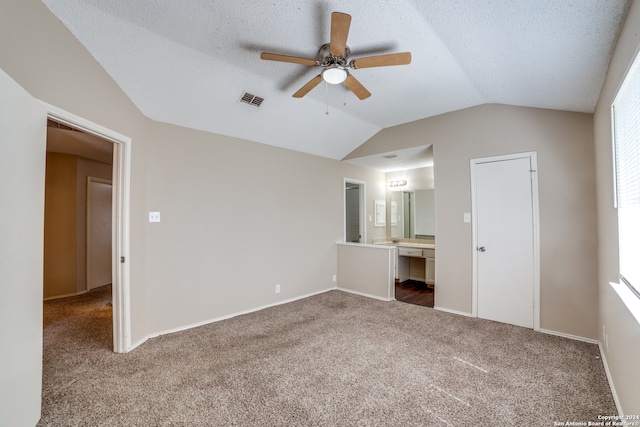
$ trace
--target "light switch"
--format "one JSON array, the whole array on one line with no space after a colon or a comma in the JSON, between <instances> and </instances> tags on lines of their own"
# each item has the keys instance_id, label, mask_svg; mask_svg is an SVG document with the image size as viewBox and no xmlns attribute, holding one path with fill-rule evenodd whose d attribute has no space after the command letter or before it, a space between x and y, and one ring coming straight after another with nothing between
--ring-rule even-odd
<instances>
[{"instance_id":1,"label":"light switch","mask_svg":"<svg viewBox=\"0 0 640 427\"><path fill-rule=\"evenodd\" d=\"M469 213L464 213L464 222L466 223L470 223L471 221L471 214Z\"/></svg>"},{"instance_id":2,"label":"light switch","mask_svg":"<svg viewBox=\"0 0 640 427\"><path fill-rule=\"evenodd\" d=\"M149 222L160 222L160 212L149 212Z\"/></svg>"}]
</instances>

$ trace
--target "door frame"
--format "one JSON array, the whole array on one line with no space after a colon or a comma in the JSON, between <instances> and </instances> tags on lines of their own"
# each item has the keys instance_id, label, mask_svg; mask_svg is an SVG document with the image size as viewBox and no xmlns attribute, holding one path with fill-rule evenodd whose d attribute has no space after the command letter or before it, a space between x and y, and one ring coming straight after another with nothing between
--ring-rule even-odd
<instances>
[{"instance_id":1,"label":"door frame","mask_svg":"<svg viewBox=\"0 0 640 427\"><path fill-rule=\"evenodd\" d=\"M343 242L347 242L346 235L347 230L346 221L346 189L347 183L355 184L359 186L361 190L359 193L359 230L361 238L359 243L366 243L366 231L367 229L365 219L366 221L366 208L365 204L366 198L366 184L364 181L346 178L344 178L342 187L343 195Z\"/></svg>"},{"instance_id":2,"label":"door frame","mask_svg":"<svg viewBox=\"0 0 640 427\"><path fill-rule=\"evenodd\" d=\"M476 182L476 165L486 163L527 158L531 161L531 177L533 236L533 260L534 264L533 291L534 304L533 311L534 318L533 323L535 332L540 330L540 249L539 204L537 162L537 152L526 152L472 159L470 161L471 192L472 210L472 317L478 317L478 254L476 249L478 245L477 238L477 205Z\"/></svg>"},{"instance_id":3,"label":"door frame","mask_svg":"<svg viewBox=\"0 0 640 427\"><path fill-rule=\"evenodd\" d=\"M46 108L49 119L99 137L112 142L114 146L113 159L113 168L112 233L112 257L113 263L112 278L113 334L114 352L125 353L131 350L131 325L129 253L130 243L130 172L131 138L114 131L40 100L38 101Z\"/></svg>"}]
</instances>

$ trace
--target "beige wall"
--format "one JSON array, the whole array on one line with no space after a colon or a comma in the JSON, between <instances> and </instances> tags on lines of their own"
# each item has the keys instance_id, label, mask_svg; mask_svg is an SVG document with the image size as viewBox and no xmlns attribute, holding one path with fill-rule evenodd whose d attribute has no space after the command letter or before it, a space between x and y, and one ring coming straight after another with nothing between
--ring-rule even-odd
<instances>
[{"instance_id":1,"label":"beige wall","mask_svg":"<svg viewBox=\"0 0 640 427\"><path fill-rule=\"evenodd\" d=\"M131 246L130 250L132 329L132 343L138 343L150 335L335 287L332 277L336 274L336 242L343 238L343 181L345 177L366 182L366 210L371 215L374 199L385 199L384 174L348 164L229 137L154 122L144 117L93 58L39 0L3 2L0 29L0 67L35 97L131 138ZM384 230L367 221L367 241L384 236ZM148 211L161 211L162 222L151 224L146 221ZM281 284L281 294L274 293L275 283Z\"/></svg>"},{"instance_id":2,"label":"beige wall","mask_svg":"<svg viewBox=\"0 0 640 427\"><path fill-rule=\"evenodd\" d=\"M43 266L44 204L46 111L35 101L4 72L0 72L0 133L0 269L2 276L0 307L0 379L0 426L35 426L41 415L43 334L42 286Z\"/></svg>"},{"instance_id":3,"label":"beige wall","mask_svg":"<svg viewBox=\"0 0 640 427\"><path fill-rule=\"evenodd\" d=\"M144 252L147 258L145 275L148 291L146 304L154 330L162 330L256 307L334 287L333 277L336 273L336 242L343 239L343 179L347 177L366 182L366 206L370 213L374 198L384 197L384 175L332 160L236 139L155 123L150 129L154 150L148 150L144 159L148 177L144 186L148 210L161 211L161 224L145 224ZM377 232L367 220L367 239L371 239ZM274 294L275 284L281 284L281 294Z\"/></svg>"},{"instance_id":4,"label":"beige wall","mask_svg":"<svg viewBox=\"0 0 640 427\"><path fill-rule=\"evenodd\" d=\"M337 251L338 258L337 271L337 285L339 289L384 300L393 300L395 296L395 289L394 270L396 254L395 248L386 246L353 244L338 244Z\"/></svg>"},{"instance_id":5,"label":"beige wall","mask_svg":"<svg viewBox=\"0 0 640 427\"><path fill-rule=\"evenodd\" d=\"M592 339L597 339L597 294L595 186L592 115L503 105L483 105L382 130L348 157L355 157L429 144L434 146L437 254L436 259L436 307L466 313L472 312L472 244L471 224L463 222L463 214L471 211L470 174L469 159L521 152L534 151L538 152L540 217L541 273L541 329Z\"/></svg>"},{"instance_id":6,"label":"beige wall","mask_svg":"<svg viewBox=\"0 0 640 427\"><path fill-rule=\"evenodd\" d=\"M76 180L77 158L71 155L55 153L48 153L45 180L45 214L44 237L44 299L59 296L76 295L77 267L76 253L77 249L76 234Z\"/></svg>"},{"instance_id":7,"label":"beige wall","mask_svg":"<svg viewBox=\"0 0 640 427\"><path fill-rule=\"evenodd\" d=\"M597 184L598 238L598 259L599 311L600 317L599 338L602 343L608 342L608 348L603 344L605 355L622 411L626 414L640 414L640 326L617 294L610 286L609 281L618 281L617 214L613 206L613 183L610 108L613 98L635 53L640 49L640 4L636 1L632 5L615 50L594 116ZM608 337L605 341L603 326Z\"/></svg>"}]
</instances>

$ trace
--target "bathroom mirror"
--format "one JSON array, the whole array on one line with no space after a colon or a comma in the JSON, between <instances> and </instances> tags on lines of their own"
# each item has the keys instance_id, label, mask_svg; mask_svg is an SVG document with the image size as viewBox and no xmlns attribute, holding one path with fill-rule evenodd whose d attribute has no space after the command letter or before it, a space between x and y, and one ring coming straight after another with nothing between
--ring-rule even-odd
<instances>
[{"instance_id":1,"label":"bathroom mirror","mask_svg":"<svg viewBox=\"0 0 640 427\"><path fill-rule=\"evenodd\" d=\"M434 168L434 154L432 145L426 145L402 149L345 160L350 163L377 170L385 174L386 188L386 221L382 220L382 215L376 215L376 225L380 227L385 226L387 231L385 238L422 239L431 241L435 240Z\"/></svg>"},{"instance_id":2,"label":"bathroom mirror","mask_svg":"<svg viewBox=\"0 0 640 427\"><path fill-rule=\"evenodd\" d=\"M389 234L391 238L406 239L414 239L435 240L435 207L433 166L386 173L387 183L399 182L404 184L396 187L388 186L388 192L389 208L388 212Z\"/></svg>"},{"instance_id":3,"label":"bathroom mirror","mask_svg":"<svg viewBox=\"0 0 640 427\"><path fill-rule=\"evenodd\" d=\"M435 240L435 214L434 189L418 189L408 191L391 191L390 208L390 233L392 238L418 239Z\"/></svg>"}]
</instances>

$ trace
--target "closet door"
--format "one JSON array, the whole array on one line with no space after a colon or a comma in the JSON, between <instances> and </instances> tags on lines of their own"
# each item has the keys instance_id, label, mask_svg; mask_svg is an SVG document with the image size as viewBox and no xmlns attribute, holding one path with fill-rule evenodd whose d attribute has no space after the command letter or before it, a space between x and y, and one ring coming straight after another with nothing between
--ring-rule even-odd
<instances>
[{"instance_id":1,"label":"closet door","mask_svg":"<svg viewBox=\"0 0 640 427\"><path fill-rule=\"evenodd\" d=\"M534 291L535 269L534 244L534 225L531 159L526 157L497 161L490 161L476 164L474 169L475 187L476 248L477 312L478 317L530 328L534 327Z\"/></svg>"}]
</instances>

